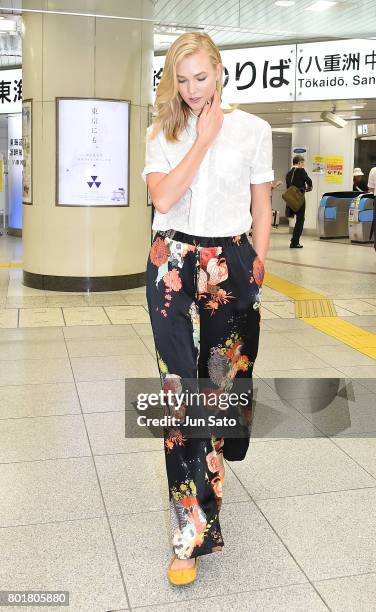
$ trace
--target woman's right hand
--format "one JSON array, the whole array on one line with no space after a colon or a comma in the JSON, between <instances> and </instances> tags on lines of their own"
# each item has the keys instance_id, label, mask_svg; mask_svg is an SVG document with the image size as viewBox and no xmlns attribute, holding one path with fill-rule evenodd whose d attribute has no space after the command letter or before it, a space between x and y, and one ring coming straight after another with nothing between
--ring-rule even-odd
<instances>
[{"instance_id":1,"label":"woman's right hand","mask_svg":"<svg viewBox=\"0 0 376 612\"><path fill-rule=\"evenodd\" d=\"M220 107L220 99L217 90L215 90L212 102L206 103L201 112L197 124L197 141L206 147L210 146L218 134L222 126L224 117L223 112Z\"/></svg>"}]
</instances>

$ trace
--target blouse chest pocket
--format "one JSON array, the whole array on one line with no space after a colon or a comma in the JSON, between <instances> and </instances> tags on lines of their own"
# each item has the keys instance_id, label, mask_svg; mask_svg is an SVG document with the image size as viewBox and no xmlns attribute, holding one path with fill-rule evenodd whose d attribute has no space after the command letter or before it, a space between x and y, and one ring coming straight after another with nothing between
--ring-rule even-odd
<instances>
[{"instance_id":1,"label":"blouse chest pocket","mask_svg":"<svg viewBox=\"0 0 376 612\"><path fill-rule=\"evenodd\" d=\"M246 157L240 149L233 146L229 146L225 143L218 143L214 150L216 172L223 178L231 182L237 179L242 173L247 162Z\"/></svg>"}]
</instances>

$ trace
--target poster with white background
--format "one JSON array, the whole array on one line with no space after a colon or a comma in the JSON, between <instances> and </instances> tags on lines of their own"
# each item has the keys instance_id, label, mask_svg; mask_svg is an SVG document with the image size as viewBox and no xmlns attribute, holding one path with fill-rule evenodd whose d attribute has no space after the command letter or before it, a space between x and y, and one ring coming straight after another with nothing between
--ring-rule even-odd
<instances>
[{"instance_id":1,"label":"poster with white background","mask_svg":"<svg viewBox=\"0 0 376 612\"><path fill-rule=\"evenodd\" d=\"M128 186L129 182L129 102L93 99L58 99L58 189L57 204L68 206L129 206Z\"/></svg>"}]
</instances>

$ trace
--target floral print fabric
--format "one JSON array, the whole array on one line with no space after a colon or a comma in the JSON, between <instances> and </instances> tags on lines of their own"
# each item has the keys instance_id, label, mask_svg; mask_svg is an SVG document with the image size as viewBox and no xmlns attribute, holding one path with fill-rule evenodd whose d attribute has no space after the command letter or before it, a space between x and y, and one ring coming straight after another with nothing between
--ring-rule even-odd
<instances>
[{"instance_id":1,"label":"floral print fabric","mask_svg":"<svg viewBox=\"0 0 376 612\"><path fill-rule=\"evenodd\" d=\"M258 349L261 293L264 272L263 265L245 235L222 238L199 238L171 230L157 233L151 247L147 267L147 298L163 389L181 393L184 380L206 380L217 392L234 390L238 380L251 378ZM223 543L219 520L223 492L219 461L220 453L226 460L241 460L245 457L249 443L249 435L241 438L217 438L213 435L203 438L185 437L180 428L166 427L164 431L164 443L167 475L169 488L173 549L178 558L185 559L221 550ZM183 418L189 408L183 404L175 414ZM249 409L246 417L250 427L252 415ZM172 409L166 407L165 414Z\"/></svg>"}]
</instances>

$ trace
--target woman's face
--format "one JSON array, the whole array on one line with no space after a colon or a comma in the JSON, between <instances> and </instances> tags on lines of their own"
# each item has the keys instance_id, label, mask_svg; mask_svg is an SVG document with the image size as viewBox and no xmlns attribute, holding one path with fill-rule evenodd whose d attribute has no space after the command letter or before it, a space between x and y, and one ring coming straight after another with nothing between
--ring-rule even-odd
<instances>
[{"instance_id":1,"label":"woman's face","mask_svg":"<svg viewBox=\"0 0 376 612\"><path fill-rule=\"evenodd\" d=\"M178 90L182 98L190 108L194 114L199 115L206 102L211 99L216 88L216 82L221 77L222 65L220 64L214 69L212 65L209 56L205 50L200 50L177 63L176 70L178 85Z\"/></svg>"}]
</instances>

